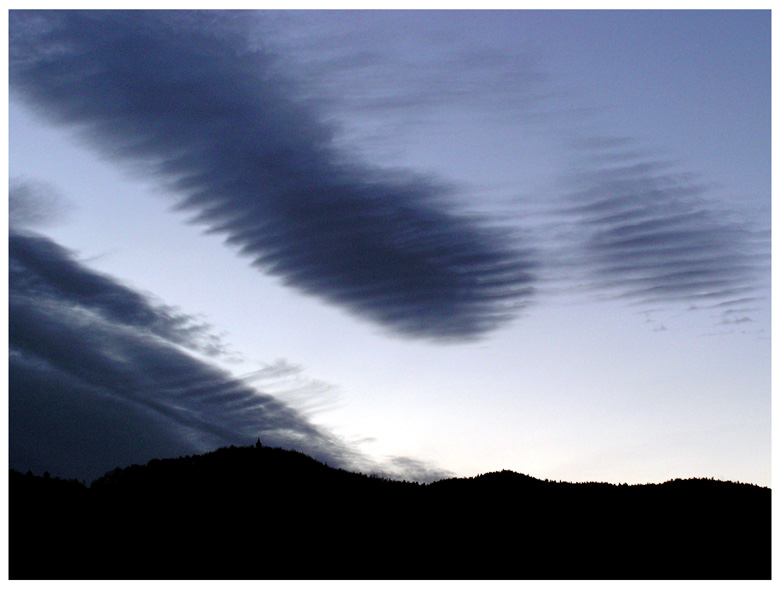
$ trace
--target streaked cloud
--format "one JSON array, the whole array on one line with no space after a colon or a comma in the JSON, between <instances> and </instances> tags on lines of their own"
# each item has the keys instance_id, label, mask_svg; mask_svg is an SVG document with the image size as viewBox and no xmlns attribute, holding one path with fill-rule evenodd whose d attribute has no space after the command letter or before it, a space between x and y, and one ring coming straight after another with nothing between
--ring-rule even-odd
<instances>
[{"instance_id":1,"label":"streaked cloud","mask_svg":"<svg viewBox=\"0 0 780 589\"><path fill-rule=\"evenodd\" d=\"M112 277L94 272L76 260L74 255L46 237L12 229L9 239L9 447L11 464L89 480L119 465L145 461L156 457L189 454L231 444L248 444L259 438L268 445L297 449L334 466L398 475L396 463L388 470L309 421L305 414L249 383L249 379L236 378L202 358L201 353L214 351L207 327L184 314L126 286ZM262 385L281 393L287 392L301 401L301 395L318 396L320 389L290 389L278 379L290 373L290 364L280 360L262 375ZM417 464L407 478L423 472Z\"/></svg>"},{"instance_id":2,"label":"streaked cloud","mask_svg":"<svg viewBox=\"0 0 780 589\"><path fill-rule=\"evenodd\" d=\"M422 10L402 13L367 11L325 11L286 12L277 15L276 26L268 26L268 32L284 58L290 54L289 67L295 69L306 96L320 105L343 126L358 117L361 126L381 126L382 134L397 134L399 127L422 126L429 132L439 125L449 127L462 121L464 114L481 122L505 122L528 116L549 96L548 75L541 66L538 54L520 41L517 47L494 47L492 38L482 35L479 40L464 36L460 26L451 27L458 19L457 11L440 11L435 19ZM473 12L470 16L473 27L479 17ZM423 46L415 42L419 37L427 40Z\"/></svg>"},{"instance_id":3,"label":"streaked cloud","mask_svg":"<svg viewBox=\"0 0 780 589\"><path fill-rule=\"evenodd\" d=\"M674 162L642 149L635 140L605 136L579 141L572 149L574 162L562 182L564 198L557 213L567 228L566 242L571 253L571 262L580 269L579 278L594 291L650 305L678 302L707 307L739 305L756 290L761 269L768 261L768 241L751 218L739 218L712 196L713 188L705 179Z\"/></svg>"},{"instance_id":4,"label":"streaked cloud","mask_svg":"<svg viewBox=\"0 0 780 589\"><path fill-rule=\"evenodd\" d=\"M10 178L9 187L9 224L18 228L34 228L55 225L66 220L71 210L71 206L53 186L27 178Z\"/></svg>"},{"instance_id":5,"label":"streaked cloud","mask_svg":"<svg viewBox=\"0 0 780 589\"><path fill-rule=\"evenodd\" d=\"M101 153L145 174L156 176L178 199L178 208L192 212L192 220L221 235L260 270L279 278L284 284L338 306L405 336L444 340L474 339L514 318L533 296L535 262L528 248L486 219L459 211L451 201L451 185L407 170L380 170L336 146L333 128L323 121L313 101L307 101L270 51L262 50L254 13L12 11L10 18L11 90L47 118L73 129Z\"/></svg>"}]
</instances>

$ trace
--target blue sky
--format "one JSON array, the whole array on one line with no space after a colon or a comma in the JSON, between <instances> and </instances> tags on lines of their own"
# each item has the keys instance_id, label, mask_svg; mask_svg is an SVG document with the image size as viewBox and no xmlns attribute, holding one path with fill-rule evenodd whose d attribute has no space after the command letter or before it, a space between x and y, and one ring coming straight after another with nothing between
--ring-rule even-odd
<instances>
[{"instance_id":1,"label":"blue sky","mask_svg":"<svg viewBox=\"0 0 780 589\"><path fill-rule=\"evenodd\" d=\"M553 11L450 12L299 12L226 14L11 13L10 151L10 466L92 479L113 466L261 438L267 443L301 449L333 464L423 479L510 469L541 478L639 483L698 476L770 484L770 17L768 11L581 12Z\"/></svg>"}]
</instances>

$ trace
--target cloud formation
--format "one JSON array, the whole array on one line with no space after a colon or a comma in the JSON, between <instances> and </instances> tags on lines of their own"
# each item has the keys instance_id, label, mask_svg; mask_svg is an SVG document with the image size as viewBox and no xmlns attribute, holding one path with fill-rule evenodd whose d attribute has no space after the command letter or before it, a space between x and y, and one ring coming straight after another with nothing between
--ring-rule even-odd
<instances>
[{"instance_id":1,"label":"cloud formation","mask_svg":"<svg viewBox=\"0 0 780 589\"><path fill-rule=\"evenodd\" d=\"M62 12L12 11L10 17L10 90L49 119L74 129L103 154L157 178L179 198L179 208L193 212L193 220L222 235L263 272L279 277L283 283L369 319L399 334L438 340L475 338L509 321L533 294L535 264L530 253L512 237L483 220L456 209L448 200L450 188L439 181L404 170L383 170L367 165L336 146L333 129L320 120L317 109L301 97L272 54L253 38L253 14L138 11Z\"/></svg>"},{"instance_id":2,"label":"cloud formation","mask_svg":"<svg viewBox=\"0 0 780 589\"><path fill-rule=\"evenodd\" d=\"M333 466L397 474L397 464L388 470L349 447L285 403L199 358L199 354L215 350L207 328L189 317L80 264L71 253L46 237L12 229L9 238L9 433L11 466L90 480L115 467L161 457L195 453L230 444L249 444L259 438L266 444L300 450ZM273 389L277 379L288 372L276 370L290 365L279 362L263 375L262 384Z\"/></svg>"},{"instance_id":3,"label":"cloud formation","mask_svg":"<svg viewBox=\"0 0 780 589\"><path fill-rule=\"evenodd\" d=\"M582 281L603 292L647 304L679 302L715 307L742 304L746 296L756 289L759 269L767 262L765 238L746 220L740 220L709 197L711 187L698 176L641 150L633 140L614 137L592 137L578 143L574 149L576 163L564 180L564 205L557 211L568 227L567 243L576 240L581 244L572 259L583 271Z\"/></svg>"},{"instance_id":4,"label":"cloud formation","mask_svg":"<svg viewBox=\"0 0 780 589\"><path fill-rule=\"evenodd\" d=\"M9 195L9 224L17 228L30 228L56 224L66 219L71 208L55 188L50 185L29 179L30 178L10 178Z\"/></svg>"},{"instance_id":5,"label":"cloud formation","mask_svg":"<svg viewBox=\"0 0 780 589\"><path fill-rule=\"evenodd\" d=\"M463 121L464 115L484 123L505 123L538 113L535 109L548 97L547 78L536 55L520 42L513 48L491 46L494 40L482 34L477 42L453 26L452 13L442 11L434 18L424 12L324 11L283 12L279 17L284 23L268 31L275 45L296 58L293 66L299 74L305 94L322 105L346 127L357 117L360 129L351 138L359 141L369 127L381 127L375 140L409 126L424 126L427 132L436 132L437 123L448 127ZM472 14L469 28L477 26L480 15ZM425 38L424 46L415 42Z\"/></svg>"}]
</instances>

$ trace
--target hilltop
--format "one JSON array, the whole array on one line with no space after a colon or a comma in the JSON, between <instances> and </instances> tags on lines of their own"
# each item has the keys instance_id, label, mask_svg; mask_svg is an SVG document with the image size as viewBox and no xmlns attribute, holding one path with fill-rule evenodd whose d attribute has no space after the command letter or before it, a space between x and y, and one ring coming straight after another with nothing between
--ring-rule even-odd
<instances>
[{"instance_id":1,"label":"hilltop","mask_svg":"<svg viewBox=\"0 0 780 589\"><path fill-rule=\"evenodd\" d=\"M771 489L753 485L707 479L672 480L661 484L625 485L547 481L507 470L466 478L447 479L428 484L392 480L332 468L298 452L258 445L223 448L207 454L160 460L113 470L89 484L11 471L9 497L9 563L11 579L763 579L771 577Z\"/></svg>"}]
</instances>

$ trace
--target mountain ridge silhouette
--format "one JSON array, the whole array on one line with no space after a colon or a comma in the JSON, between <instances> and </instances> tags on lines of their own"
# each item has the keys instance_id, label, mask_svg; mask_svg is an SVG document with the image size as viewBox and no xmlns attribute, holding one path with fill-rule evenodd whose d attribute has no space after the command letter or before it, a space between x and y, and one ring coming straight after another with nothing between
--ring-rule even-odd
<instances>
[{"instance_id":1,"label":"mountain ridge silhouette","mask_svg":"<svg viewBox=\"0 0 780 589\"><path fill-rule=\"evenodd\" d=\"M675 479L660 483L633 485L594 482L578 483L543 480L507 470L422 484L332 468L300 452L262 446L259 441L254 446L221 448L205 454L162 459L110 471L89 484L13 471L9 475L9 574L14 579L771 579L771 489L750 484L709 479Z\"/></svg>"}]
</instances>

